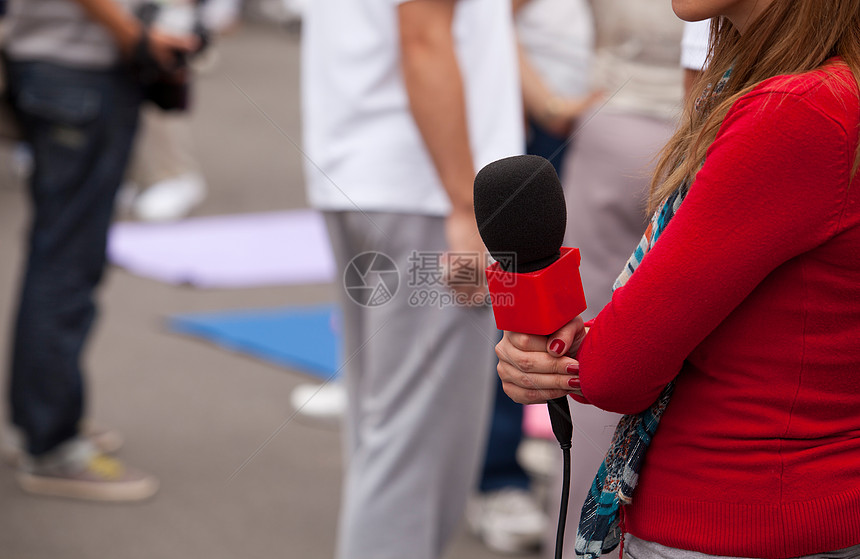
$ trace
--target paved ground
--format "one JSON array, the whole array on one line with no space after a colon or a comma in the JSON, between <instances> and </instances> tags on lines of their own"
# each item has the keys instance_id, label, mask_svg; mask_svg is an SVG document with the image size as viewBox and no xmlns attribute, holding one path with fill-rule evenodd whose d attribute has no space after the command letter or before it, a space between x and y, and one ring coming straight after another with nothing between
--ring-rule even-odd
<instances>
[{"instance_id":1,"label":"paved ground","mask_svg":"<svg viewBox=\"0 0 860 559\"><path fill-rule=\"evenodd\" d=\"M326 285L226 291L205 291L168 286L112 270L101 294L102 314L86 359L90 372L90 415L123 431L128 441L120 456L159 475L163 489L154 501L134 506L94 505L24 496L13 482L12 470L0 469L0 559L274 558L327 559L332 557L341 468L338 430L295 421L288 422L290 389L306 378L300 374L227 353L211 346L165 332L164 319L173 313L332 301L332 287ZM220 66L200 80L194 131L212 193L198 214L219 214L303 207L301 155L291 142L300 139L298 95L298 46L296 38L271 25L248 25L222 43ZM27 210L21 186L11 179L7 152L0 153L0 352L5 362ZM485 559L496 557L465 532L456 541L446 559ZM227 479L259 449L253 460L232 480ZM280 429L262 451L259 446Z\"/></svg>"}]
</instances>

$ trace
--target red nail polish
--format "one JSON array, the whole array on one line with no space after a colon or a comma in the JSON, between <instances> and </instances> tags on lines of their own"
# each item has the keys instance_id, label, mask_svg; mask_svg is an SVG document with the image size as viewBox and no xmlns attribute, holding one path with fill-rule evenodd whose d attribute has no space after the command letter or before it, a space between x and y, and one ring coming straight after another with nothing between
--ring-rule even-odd
<instances>
[{"instance_id":1,"label":"red nail polish","mask_svg":"<svg viewBox=\"0 0 860 559\"><path fill-rule=\"evenodd\" d=\"M574 389L579 389L580 387L580 382L579 378L572 378L568 380L568 382L569 386Z\"/></svg>"},{"instance_id":2,"label":"red nail polish","mask_svg":"<svg viewBox=\"0 0 860 559\"><path fill-rule=\"evenodd\" d=\"M565 345L563 341L559 339L554 339L550 345L550 351L551 351L560 355L564 353Z\"/></svg>"},{"instance_id":3,"label":"red nail polish","mask_svg":"<svg viewBox=\"0 0 860 559\"><path fill-rule=\"evenodd\" d=\"M577 363L570 363L566 368L566 372L569 374L573 375L578 373L579 371L579 364Z\"/></svg>"}]
</instances>

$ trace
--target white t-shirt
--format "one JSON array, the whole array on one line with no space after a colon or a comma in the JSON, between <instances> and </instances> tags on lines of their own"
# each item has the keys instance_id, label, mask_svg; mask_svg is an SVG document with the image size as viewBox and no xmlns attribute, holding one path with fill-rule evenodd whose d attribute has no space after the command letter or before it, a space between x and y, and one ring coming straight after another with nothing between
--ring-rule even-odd
<instances>
[{"instance_id":1,"label":"white t-shirt","mask_svg":"<svg viewBox=\"0 0 860 559\"><path fill-rule=\"evenodd\" d=\"M306 182L311 206L325 210L380 211L439 215L446 215L450 209L449 201L411 113L400 66L397 6L405 0L312 0L306 7L303 24L302 80ZM459 64L464 81L469 134L476 170L499 158L521 153L524 145L522 109L509 0L459 0L455 9L454 31Z\"/></svg>"},{"instance_id":2,"label":"white t-shirt","mask_svg":"<svg viewBox=\"0 0 860 559\"><path fill-rule=\"evenodd\" d=\"M704 20L702 21L685 23L683 34L682 43L681 66L684 68L694 70L703 70L708 52L710 28L710 20Z\"/></svg>"},{"instance_id":3,"label":"white t-shirt","mask_svg":"<svg viewBox=\"0 0 860 559\"><path fill-rule=\"evenodd\" d=\"M594 87L606 91L607 100L600 110L605 113L646 116L673 122L680 113L683 98L682 71L678 64L683 23L674 13L670 2L663 0L594 0L592 4L597 29L596 50L594 65Z\"/></svg>"},{"instance_id":4,"label":"white t-shirt","mask_svg":"<svg viewBox=\"0 0 860 559\"><path fill-rule=\"evenodd\" d=\"M588 91L594 46L594 22L590 7L586 0L531 0L517 12L516 25L518 38L535 69L555 94L568 97L584 96Z\"/></svg>"}]
</instances>

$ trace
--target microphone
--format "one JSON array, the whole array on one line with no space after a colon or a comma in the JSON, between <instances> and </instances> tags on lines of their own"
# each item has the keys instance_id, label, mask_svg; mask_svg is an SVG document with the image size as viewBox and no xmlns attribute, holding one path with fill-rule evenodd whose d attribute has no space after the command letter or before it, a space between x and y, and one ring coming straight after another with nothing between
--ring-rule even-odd
<instances>
[{"instance_id":1,"label":"microphone","mask_svg":"<svg viewBox=\"0 0 860 559\"><path fill-rule=\"evenodd\" d=\"M579 270L580 256L578 249L562 247L567 218L563 189L552 164L541 156L521 155L502 159L489 164L479 171L474 182L474 208L480 236L495 261L486 272L497 329L540 335L549 335L583 312L586 306ZM566 516L570 469L570 452L573 428L566 396L547 402L553 432L564 452L565 467L562 499L556 547L556 557L560 557Z\"/></svg>"},{"instance_id":2,"label":"microphone","mask_svg":"<svg viewBox=\"0 0 860 559\"><path fill-rule=\"evenodd\" d=\"M474 182L474 208L479 231L484 243L496 262L487 269L488 286L493 297L495 319L498 329L548 336L584 311L586 307L579 271L580 255L578 249L562 247L566 224L566 210L563 190L554 169L549 161L539 156L523 155L502 159L489 164L479 171Z\"/></svg>"}]
</instances>

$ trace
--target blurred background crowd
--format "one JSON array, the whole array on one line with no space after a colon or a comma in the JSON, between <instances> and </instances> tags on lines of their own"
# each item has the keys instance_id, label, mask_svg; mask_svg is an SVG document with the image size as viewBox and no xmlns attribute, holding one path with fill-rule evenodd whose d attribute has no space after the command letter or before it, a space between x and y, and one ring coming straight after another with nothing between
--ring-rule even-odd
<instances>
[{"instance_id":1,"label":"blurred background crowd","mask_svg":"<svg viewBox=\"0 0 860 559\"><path fill-rule=\"evenodd\" d=\"M496 387L492 350L498 335L485 317L447 315L436 345L427 340L413 359L430 354L440 372L392 349L412 345L408 324L430 325L410 309L387 306L402 338L371 345L378 313L349 314L347 267L358 253L374 249L395 259L403 283L409 251L472 250L474 231L457 236L458 199L482 162L527 151L551 160L566 190L568 221L565 245L580 248L589 319L610 299L612 283L646 226L644 199L654 157L673 131L683 103L685 75L701 69L707 52L707 25L685 29L667 0L490 0L461 0L451 14L424 0L404 4L431 5L427 13L401 7L397 21L387 2L307 0L158 1L148 45L134 35L124 47L101 0L5 0L5 95L0 152L0 346L7 370L2 445L8 468L0 478L0 557L371 557L352 550L388 538L444 557L551 556L561 461L541 413L513 403ZM574 478L569 526L574 522L619 416L574 405ZM421 66L433 44L423 35L437 16L452 28L465 106L450 106L435 86L453 83L443 66ZM195 342L177 318L242 322L252 312L287 318L246 328L237 339L198 335L214 345ZM459 405L449 396L398 405L413 385L404 367L455 393L459 366L475 379ZM90 60L101 39L120 60L134 60L136 80L149 84L144 101L113 75L117 63ZM349 184L362 173L394 182L410 176L439 185L395 194ZM439 527L417 515L411 527L406 510L425 508L402 484L426 485L427 501L439 493ZM227 246L239 235L225 217L238 217L250 226L250 247L268 247L252 266L242 258L250 249ZM288 241L310 246L312 232L334 245L334 255L296 253L278 237L289 224ZM321 345L302 309L321 309L322 327L345 351ZM149 249L149 270L178 259L170 281L127 263ZM386 402L366 394L373 375L362 368L376 369L381 385L399 384ZM299 338L292 362L268 358L260 344L287 345ZM423 451L433 456L421 482L402 474ZM260 278L207 282L199 277L261 269ZM186 267L204 255L222 266L193 277ZM300 270L271 279L267 265L283 261ZM452 420L431 437L426 419L436 413ZM369 154L349 162L350 142L368 145ZM310 347L336 364L307 366ZM424 145L414 160L397 157L414 140ZM80 501L141 501L133 507L100 506ZM311 259L335 270L310 275ZM457 361L468 351L482 356L466 365ZM389 43L374 34L374 24L391 33ZM401 441L389 431L410 432L416 440ZM401 78L384 65L405 63ZM458 339L464 350L437 351ZM409 128L400 135L396 119L405 116ZM189 249L179 256L170 252L184 242ZM479 388L487 397L469 403Z\"/></svg>"}]
</instances>

